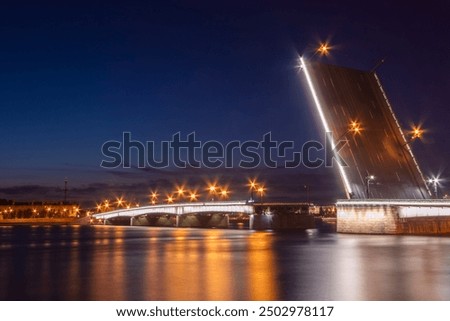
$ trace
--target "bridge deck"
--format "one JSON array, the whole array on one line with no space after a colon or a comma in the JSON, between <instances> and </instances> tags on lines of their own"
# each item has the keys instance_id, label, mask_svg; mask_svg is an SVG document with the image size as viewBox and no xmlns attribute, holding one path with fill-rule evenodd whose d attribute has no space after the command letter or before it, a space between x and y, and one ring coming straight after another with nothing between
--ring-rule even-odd
<instances>
[{"instance_id":1,"label":"bridge deck","mask_svg":"<svg viewBox=\"0 0 450 321\"><path fill-rule=\"evenodd\" d=\"M143 215L150 215L152 214L157 215L163 214L182 215L198 213L237 213L252 214L254 213L254 209L253 205L249 204L245 201L229 201L225 202L194 202L188 203L166 204L153 205L127 209L123 209L100 213L94 214L93 217L99 219L107 219L115 217L131 217Z\"/></svg>"}]
</instances>

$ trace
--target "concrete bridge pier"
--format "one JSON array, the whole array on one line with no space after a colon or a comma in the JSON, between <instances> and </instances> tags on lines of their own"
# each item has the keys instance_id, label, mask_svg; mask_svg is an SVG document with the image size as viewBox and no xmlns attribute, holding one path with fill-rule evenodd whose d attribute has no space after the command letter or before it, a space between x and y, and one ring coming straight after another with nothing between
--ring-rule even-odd
<instances>
[{"instance_id":1,"label":"concrete bridge pier","mask_svg":"<svg viewBox=\"0 0 450 321\"><path fill-rule=\"evenodd\" d=\"M339 200L337 203L337 232L342 233L369 234L399 234L422 235L433 235L450 234L450 200L398 200L376 199L374 200Z\"/></svg>"},{"instance_id":2,"label":"concrete bridge pier","mask_svg":"<svg viewBox=\"0 0 450 321\"><path fill-rule=\"evenodd\" d=\"M249 229L260 230L272 229L273 227L273 214L253 214L251 215L250 216Z\"/></svg>"}]
</instances>

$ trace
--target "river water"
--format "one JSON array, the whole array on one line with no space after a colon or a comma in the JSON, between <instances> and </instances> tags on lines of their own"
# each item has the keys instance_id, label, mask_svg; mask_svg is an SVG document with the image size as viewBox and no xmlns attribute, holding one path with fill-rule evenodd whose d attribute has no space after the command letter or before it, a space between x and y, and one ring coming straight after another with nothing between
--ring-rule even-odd
<instances>
[{"instance_id":1,"label":"river water","mask_svg":"<svg viewBox=\"0 0 450 321\"><path fill-rule=\"evenodd\" d=\"M0 226L0 300L450 300L450 237L346 235L320 232L313 230L286 233L265 231L108 226Z\"/></svg>"}]
</instances>

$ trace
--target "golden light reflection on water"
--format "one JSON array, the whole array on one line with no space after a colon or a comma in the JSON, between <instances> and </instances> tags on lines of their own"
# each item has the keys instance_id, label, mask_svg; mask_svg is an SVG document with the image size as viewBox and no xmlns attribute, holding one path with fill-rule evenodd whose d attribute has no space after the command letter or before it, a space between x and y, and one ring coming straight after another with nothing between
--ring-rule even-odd
<instances>
[{"instance_id":1,"label":"golden light reflection on water","mask_svg":"<svg viewBox=\"0 0 450 321\"><path fill-rule=\"evenodd\" d=\"M184 230L173 230L173 236L174 240L166 243L162 254L161 261L156 261L156 264L161 264L166 267L161 276L164 290L163 295L163 299L186 300L226 300L232 298L230 277L231 265L231 253L229 249L231 243L225 238L220 238L221 232L216 230L208 230L204 231L201 240L194 238L190 235L191 231L182 229ZM155 264L155 260L150 258L148 262L149 266Z\"/></svg>"},{"instance_id":2,"label":"golden light reflection on water","mask_svg":"<svg viewBox=\"0 0 450 321\"><path fill-rule=\"evenodd\" d=\"M127 280L125 270L125 257L124 244L120 242L112 244L111 248L111 252L116 253L112 257L110 265L110 272L112 276L117 276L109 282L114 287L114 291L119 298L126 300L126 295L127 283L126 285ZM117 240L123 238L123 229L116 229L114 235Z\"/></svg>"},{"instance_id":3,"label":"golden light reflection on water","mask_svg":"<svg viewBox=\"0 0 450 321\"><path fill-rule=\"evenodd\" d=\"M275 262L273 244L273 235L266 232L258 232L252 234L248 241L249 246L248 255L247 272L249 295L251 300L274 300L278 299L277 276L277 268Z\"/></svg>"},{"instance_id":4,"label":"golden light reflection on water","mask_svg":"<svg viewBox=\"0 0 450 321\"><path fill-rule=\"evenodd\" d=\"M204 230L200 232L201 237L195 236L199 231L184 229L174 229L170 231L171 238L165 243L158 242L159 249L154 249L155 241L150 238L149 242L150 246L147 256L145 274L150 275L146 282L145 296L152 299L171 300L227 300L246 299L269 300L276 298L277 294L276 283L276 272L273 253L271 247L271 238L263 235L263 233L249 237L249 231L238 242L229 238L229 231L217 230ZM251 252L249 256L245 254L247 250Z\"/></svg>"},{"instance_id":5,"label":"golden light reflection on water","mask_svg":"<svg viewBox=\"0 0 450 321\"><path fill-rule=\"evenodd\" d=\"M70 263L66 272L67 274L67 279L69 280L71 286L67 289L69 297L75 298L79 297L80 293L80 288L83 285L76 281L79 279L80 269L80 253L78 250L74 250L70 252L70 255L68 259Z\"/></svg>"},{"instance_id":6,"label":"golden light reflection on water","mask_svg":"<svg viewBox=\"0 0 450 321\"><path fill-rule=\"evenodd\" d=\"M123 240L124 234L124 227L120 227L110 228L106 227L96 231L95 247L89 255L92 259L92 262L88 262L88 270L90 281L87 288L88 293L86 295L91 297L96 300L127 300L126 294L128 278L125 269L126 261L124 244Z\"/></svg>"},{"instance_id":7,"label":"golden light reflection on water","mask_svg":"<svg viewBox=\"0 0 450 321\"><path fill-rule=\"evenodd\" d=\"M205 298L207 300L230 300L233 296L233 288L232 290L233 280L232 255L232 251L230 251L230 240L224 237L220 238L222 231L210 230L206 232L205 255L203 267L205 272L205 282L204 286Z\"/></svg>"}]
</instances>

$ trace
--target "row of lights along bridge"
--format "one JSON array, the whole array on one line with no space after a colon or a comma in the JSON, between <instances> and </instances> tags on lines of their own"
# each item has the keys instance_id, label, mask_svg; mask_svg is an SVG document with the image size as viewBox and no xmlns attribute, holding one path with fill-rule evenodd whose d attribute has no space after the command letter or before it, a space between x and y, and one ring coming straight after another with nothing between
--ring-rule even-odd
<instances>
[{"instance_id":1,"label":"row of lights along bridge","mask_svg":"<svg viewBox=\"0 0 450 321\"><path fill-rule=\"evenodd\" d=\"M161 204L162 203L169 204L177 202L196 202L201 200L202 196L197 189L190 189L183 185L179 186L176 186L174 191L167 193L161 194L156 191L152 191L149 196L151 205ZM217 183L210 183L204 190L203 196L205 201L227 200L232 192L228 186L222 186ZM115 201L106 200L100 203L97 203L96 208L97 212L108 211L120 208L140 207L140 203L133 203L126 200L122 197L118 197ZM250 179L246 186L249 188L250 194L249 202L255 202L254 196L255 192L261 203L267 190L265 186L259 183L254 179Z\"/></svg>"}]
</instances>

